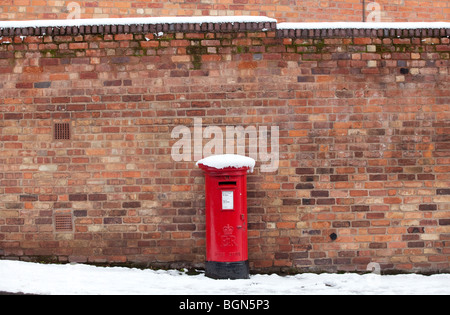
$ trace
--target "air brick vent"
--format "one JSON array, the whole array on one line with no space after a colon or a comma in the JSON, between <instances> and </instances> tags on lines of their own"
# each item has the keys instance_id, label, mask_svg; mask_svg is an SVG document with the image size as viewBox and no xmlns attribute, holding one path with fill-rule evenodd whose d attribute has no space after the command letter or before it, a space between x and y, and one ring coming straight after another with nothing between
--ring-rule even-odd
<instances>
[{"instance_id":1,"label":"air brick vent","mask_svg":"<svg viewBox=\"0 0 450 315\"><path fill-rule=\"evenodd\" d=\"M73 231L72 215L70 214L56 214L55 217L55 231L60 232L69 232Z\"/></svg>"},{"instance_id":2,"label":"air brick vent","mask_svg":"<svg viewBox=\"0 0 450 315\"><path fill-rule=\"evenodd\" d=\"M71 137L70 131L70 127L69 123L55 123L54 128L54 139L57 140L70 140L70 135Z\"/></svg>"}]
</instances>

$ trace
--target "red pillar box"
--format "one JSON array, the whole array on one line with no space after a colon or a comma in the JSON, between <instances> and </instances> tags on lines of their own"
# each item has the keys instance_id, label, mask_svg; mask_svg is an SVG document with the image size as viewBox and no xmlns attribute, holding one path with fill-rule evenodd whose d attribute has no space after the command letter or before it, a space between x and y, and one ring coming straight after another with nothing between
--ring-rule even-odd
<instances>
[{"instance_id":1,"label":"red pillar box","mask_svg":"<svg viewBox=\"0 0 450 315\"><path fill-rule=\"evenodd\" d=\"M247 228L247 173L252 172L256 161L247 157L236 155L217 155L200 160L197 164L205 173L206 195L206 242L207 246L206 269L206 276L216 279L249 279Z\"/></svg>"}]
</instances>

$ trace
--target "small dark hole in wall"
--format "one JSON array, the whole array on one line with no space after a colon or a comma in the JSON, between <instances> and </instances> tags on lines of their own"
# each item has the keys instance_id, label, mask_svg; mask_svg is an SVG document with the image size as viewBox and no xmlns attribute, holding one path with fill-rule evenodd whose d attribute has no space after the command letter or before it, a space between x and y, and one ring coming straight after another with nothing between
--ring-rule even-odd
<instances>
[{"instance_id":1,"label":"small dark hole in wall","mask_svg":"<svg viewBox=\"0 0 450 315\"><path fill-rule=\"evenodd\" d=\"M330 233L330 238L333 242L334 241L337 239L337 234L336 233L332 233L331 235Z\"/></svg>"},{"instance_id":2,"label":"small dark hole in wall","mask_svg":"<svg viewBox=\"0 0 450 315\"><path fill-rule=\"evenodd\" d=\"M409 69L407 68L401 68L400 71L401 74L405 75L409 74Z\"/></svg>"}]
</instances>

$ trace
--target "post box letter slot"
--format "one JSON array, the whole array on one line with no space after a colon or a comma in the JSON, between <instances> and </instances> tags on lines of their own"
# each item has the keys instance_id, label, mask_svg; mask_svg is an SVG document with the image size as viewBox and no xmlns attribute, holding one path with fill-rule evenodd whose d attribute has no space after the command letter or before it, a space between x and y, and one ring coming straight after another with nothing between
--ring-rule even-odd
<instances>
[{"instance_id":1,"label":"post box letter slot","mask_svg":"<svg viewBox=\"0 0 450 315\"><path fill-rule=\"evenodd\" d=\"M236 181L227 181L225 182L219 182L219 186L236 186L237 182L236 184Z\"/></svg>"},{"instance_id":2,"label":"post box letter slot","mask_svg":"<svg viewBox=\"0 0 450 315\"><path fill-rule=\"evenodd\" d=\"M234 191L222 191L222 210L234 210Z\"/></svg>"}]
</instances>

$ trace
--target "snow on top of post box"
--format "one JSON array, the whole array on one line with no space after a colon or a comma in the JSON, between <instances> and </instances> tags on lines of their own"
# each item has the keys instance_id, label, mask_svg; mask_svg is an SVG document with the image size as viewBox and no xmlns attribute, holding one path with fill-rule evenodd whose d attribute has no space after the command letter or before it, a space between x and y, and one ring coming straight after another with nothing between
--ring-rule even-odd
<instances>
[{"instance_id":1,"label":"snow on top of post box","mask_svg":"<svg viewBox=\"0 0 450 315\"><path fill-rule=\"evenodd\" d=\"M223 155L216 155L208 157L198 161L196 164L198 166L201 164L210 167L218 169L222 169L230 167L235 168L239 168L248 167L250 173L252 173L255 165L255 160L249 157L239 155L229 154Z\"/></svg>"}]
</instances>

